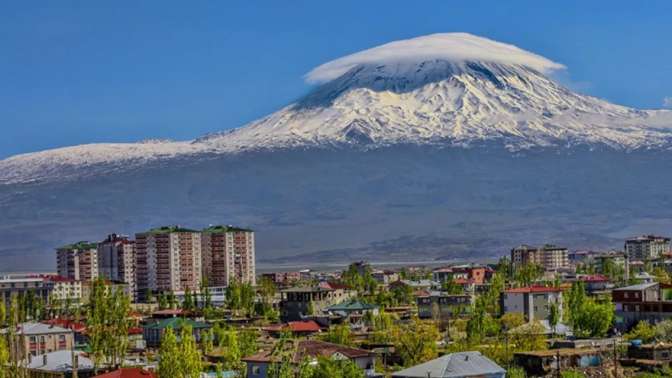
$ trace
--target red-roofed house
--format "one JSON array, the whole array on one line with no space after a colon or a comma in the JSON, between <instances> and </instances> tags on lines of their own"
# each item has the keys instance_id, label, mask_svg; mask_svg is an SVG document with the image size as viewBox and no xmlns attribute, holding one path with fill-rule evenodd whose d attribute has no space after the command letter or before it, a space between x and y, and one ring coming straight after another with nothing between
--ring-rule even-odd
<instances>
[{"instance_id":1,"label":"red-roofed house","mask_svg":"<svg viewBox=\"0 0 672 378\"><path fill-rule=\"evenodd\" d=\"M605 290L613 287L614 285L611 283L609 278L603 275L599 274L595 274L591 275L582 275L578 277L578 281L584 282L586 289L590 292Z\"/></svg>"},{"instance_id":2,"label":"red-roofed house","mask_svg":"<svg viewBox=\"0 0 672 378\"><path fill-rule=\"evenodd\" d=\"M295 335L307 335L315 333L320 332L321 328L315 321L311 320L307 320L303 321L291 321L287 323L275 324L264 327L263 330L274 334L278 334L282 332L287 331L291 332Z\"/></svg>"},{"instance_id":3,"label":"red-roofed house","mask_svg":"<svg viewBox=\"0 0 672 378\"><path fill-rule=\"evenodd\" d=\"M121 368L101 375L97 375L93 378L158 378L157 374L153 372L139 368Z\"/></svg>"},{"instance_id":4,"label":"red-roofed house","mask_svg":"<svg viewBox=\"0 0 672 378\"><path fill-rule=\"evenodd\" d=\"M562 289L553 287L530 286L532 287L515 288L506 290L502 293L501 302L504 313L520 313L524 315L526 320L530 321L537 320L547 320L549 316L551 305L556 304L560 313L562 319Z\"/></svg>"}]
</instances>

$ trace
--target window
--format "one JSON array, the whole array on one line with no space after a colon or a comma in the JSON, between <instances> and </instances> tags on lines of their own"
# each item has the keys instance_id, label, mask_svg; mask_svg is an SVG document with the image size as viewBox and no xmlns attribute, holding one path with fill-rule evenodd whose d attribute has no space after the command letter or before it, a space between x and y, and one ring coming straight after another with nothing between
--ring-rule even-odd
<instances>
[{"instance_id":1,"label":"window","mask_svg":"<svg viewBox=\"0 0 672 378\"><path fill-rule=\"evenodd\" d=\"M259 375L261 372L261 368L259 366L255 365L253 365L252 368L252 375Z\"/></svg>"}]
</instances>

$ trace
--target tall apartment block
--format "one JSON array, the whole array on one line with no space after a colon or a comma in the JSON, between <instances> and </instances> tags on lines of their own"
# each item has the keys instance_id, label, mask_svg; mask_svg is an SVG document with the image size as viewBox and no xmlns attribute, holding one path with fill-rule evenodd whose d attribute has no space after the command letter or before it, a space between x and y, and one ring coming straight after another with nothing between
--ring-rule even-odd
<instances>
[{"instance_id":1,"label":"tall apartment block","mask_svg":"<svg viewBox=\"0 0 672 378\"><path fill-rule=\"evenodd\" d=\"M201 232L175 226L152 229L143 233L136 234L136 284L139 296L143 296L148 289L154 291L181 291L186 289L197 290L202 278Z\"/></svg>"},{"instance_id":2,"label":"tall apartment block","mask_svg":"<svg viewBox=\"0 0 672 378\"><path fill-rule=\"evenodd\" d=\"M99 276L112 281L118 281L126 283L129 287L129 292L135 292L135 242L129 239L128 237L115 234L110 234L106 239L98 243L97 247Z\"/></svg>"},{"instance_id":3,"label":"tall apartment block","mask_svg":"<svg viewBox=\"0 0 672 378\"><path fill-rule=\"evenodd\" d=\"M554 246L555 245L545 245L541 247L534 247L527 245L522 245L511 250L511 261L514 267L517 268L529 264L536 264L548 271L552 271L569 268L568 252L567 248Z\"/></svg>"},{"instance_id":4,"label":"tall apartment block","mask_svg":"<svg viewBox=\"0 0 672 378\"><path fill-rule=\"evenodd\" d=\"M98 277L97 244L84 241L64 246L57 249L57 269L60 276L76 280L87 281L92 281Z\"/></svg>"},{"instance_id":5,"label":"tall apartment block","mask_svg":"<svg viewBox=\"0 0 672 378\"><path fill-rule=\"evenodd\" d=\"M652 235L645 235L626 240L624 248L627 256L630 260L651 260L660 258L662 254L670 253L670 238Z\"/></svg>"},{"instance_id":6,"label":"tall apartment block","mask_svg":"<svg viewBox=\"0 0 672 378\"><path fill-rule=\"evenodd\" d=\"M213 286L227 286L234 281L256 285L255 250L254 231L247 229L221 225L205 228L202 233L203 275L208 278L208 285Z\"/></svg>"}]
</instances>

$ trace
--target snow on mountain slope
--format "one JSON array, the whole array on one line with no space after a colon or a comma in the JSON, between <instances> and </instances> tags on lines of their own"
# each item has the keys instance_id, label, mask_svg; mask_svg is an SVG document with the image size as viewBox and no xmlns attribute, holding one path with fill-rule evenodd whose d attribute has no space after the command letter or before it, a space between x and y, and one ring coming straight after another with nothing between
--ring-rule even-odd
<instances>
[{"instance_id":1,"label":"snow on mountain slope","mask_svg":"<svg viewBox=\"0 0 672 378\"><path fill-rule=\"evenodd\" d=\"M373 148L394 144L437 144L451 146L466 146L495 141L503 143L510 151L536 147L568 147L576 145L597 145L626 150L668 148L672 139L672 112L636 110L572 92L545 76L562 65L512 46L463 33L446 33L393 42L326 63L307 74L307 81L324 82L305 97L269 116L238 129L206 136L193 141L122 144L93 144L15 156L0 162L0 183L16 183L95 174L93 167L102 167L105 171L132 168L151 162L174 158L189 158L210 154L228 154L242 151L349 145L366 148Z\"/></svg>"}]
</instances>

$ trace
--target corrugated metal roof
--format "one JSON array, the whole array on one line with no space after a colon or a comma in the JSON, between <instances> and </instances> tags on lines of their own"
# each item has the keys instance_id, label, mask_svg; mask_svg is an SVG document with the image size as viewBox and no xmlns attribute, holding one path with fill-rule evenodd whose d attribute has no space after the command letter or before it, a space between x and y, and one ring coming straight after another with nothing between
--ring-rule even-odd
<instances>
[{"instance_id":1,"label":"corrugated metal roof","mask_svg":"<svg viewBox=\"0 0 672 378\"><path fill-rule=\"evenodd\" d=\"M504 376L505 370L494 362L481 354L480 352L460 352L446 355L436 359L393 373L391 377L413 377L424 378L428 377L445 378L453 378L479 376Z\"/></svg>"}]
</instances>

